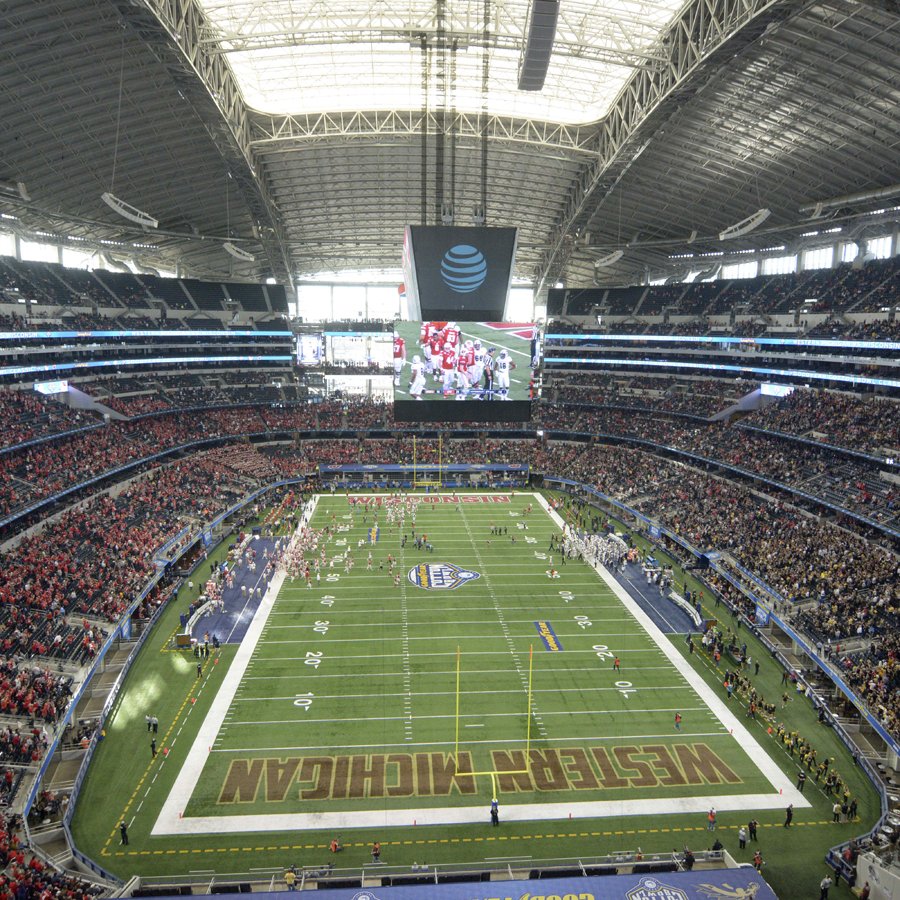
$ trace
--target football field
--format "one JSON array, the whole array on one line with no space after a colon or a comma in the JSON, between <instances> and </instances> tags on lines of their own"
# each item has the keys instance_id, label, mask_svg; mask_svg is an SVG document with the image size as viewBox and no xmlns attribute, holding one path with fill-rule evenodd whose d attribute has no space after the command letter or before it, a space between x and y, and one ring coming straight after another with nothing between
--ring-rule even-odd
<instances>
[{"instance_id":1,"label":"football field","mask_svg":"<svg viewBox=\"0 0 900 900\"><path fill-rule=\"evenodd\" d=\"M323 532L310 560L325 552L318 578L278 578L273 582L206 713L152 827L153 836L272 832L483 822L495 795L504 821L671 814L809 805L728 706L697 673L678 645L685 637L664 635L611 578L578 561L563 563L549 539L562 531L562 522L538 494L417 495L400 504L388 495L324 496L317 499L310 526Z\"/></svg>"}]
</instances>

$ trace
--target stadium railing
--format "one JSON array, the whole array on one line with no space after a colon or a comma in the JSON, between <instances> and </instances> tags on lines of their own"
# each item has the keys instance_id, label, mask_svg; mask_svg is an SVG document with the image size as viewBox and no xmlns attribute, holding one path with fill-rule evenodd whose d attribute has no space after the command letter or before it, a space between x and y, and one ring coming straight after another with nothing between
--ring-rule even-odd
<instances>
[{"instance_id":1,"label":"stadium railing","mask_svg":"<svg viewBox=\"0 0 900 900\"><path fill-rule=\"evenodd\" d=\"M426 863L400 867L382 863L351 867L339 867L334 864L335 857L325 849L322 854L333 858L322 865L296 866L298 888L370 887L377 883L383 887L484 881L499 882L566 877L613 875L644 871L648 873L683 870L683 853L643 853L637 848L591 857L563 857L499 862L493 866L483 863ZM128 881L127 896L175 895L185 888L191 893L213 894L226 892L243 893L245 884L253 891L284 891L284 867L215 874L196 873L185 876L139 876ZM695 865L699 868L735 868L739 864L724 850L693 850Z\"/></svg>"}]
</instances>

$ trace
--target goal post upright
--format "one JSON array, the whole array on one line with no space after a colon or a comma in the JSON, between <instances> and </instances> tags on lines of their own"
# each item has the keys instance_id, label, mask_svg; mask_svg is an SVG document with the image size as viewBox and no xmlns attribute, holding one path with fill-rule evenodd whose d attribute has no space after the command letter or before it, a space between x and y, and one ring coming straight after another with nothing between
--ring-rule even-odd
<instances>
[{"instance_id":1,"label":"goal post upright","mask_svg":"<svg viewBox=\"0 0 900 900\"><path fill-rule=\"evenodd\" d=\"M525 757L526 771L530 765L530 751L531 731L532 709L532 687L533 665L533 645L530 645L529 652L529 667L526 714L527 719L526 742Z\"/></svg>"},{"instance_id":2,"label":"goal post upright","mask_svg":"<svg viewBox=\"0 0 900 900\"><path fill-rule=\"evenodd\" d=\"M443 436L439 433L438 440L438 455L436 477L432 478L426 473L424 477L420 477L421 465L418 458L418 451L417 436L413 434L412 487L441 487L443 483L442 477L443 465L442 452Z\"/></svg>"},{"instance_id":3,"label":"goal post upright","mask_svg":"<svg viewBox=\"0 0 900 900\"><path fill-rule=\"evenodd\" d=\"M526 709L526 736L523 768L503 770L491 769L480 771L466 772L465 774L474 778L483 777L490 777L491 783L492 799L496 800L499 787L498 778L503 775L516 775L529 774L531 770L530 752L531 738L533 658L533 645L529 647L529 667ZM456 651L455 713L454 760L458 761L459 757L460 712L461 691L460 687L461 677L461 649L458 644Z\"/></svg>"},{"instance_id":4,"label":"goal post upright","mask_svg":"<svg viewBox=\"0 0 900 900\"><path fill-rule=\"evenodd\" d=\"M460 695L460 674L461 652L460 647L457 645L456 660L456 693L455 716L455 744L454 759L458 761L459 755L459 717Z\"/></svg>"}]
</instances>

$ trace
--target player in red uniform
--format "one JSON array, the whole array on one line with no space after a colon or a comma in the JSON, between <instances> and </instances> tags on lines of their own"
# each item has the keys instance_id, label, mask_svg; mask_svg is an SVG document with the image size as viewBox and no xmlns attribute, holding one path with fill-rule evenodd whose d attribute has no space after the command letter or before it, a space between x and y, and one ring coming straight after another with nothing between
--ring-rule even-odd
<instances>
[{"instance_id":1,"label":"player in red uniform","mask_svg":"<svg viewBox=\"0 0 900 900\"><path fill-rule=\"evenodd\" d=\"M393 331L393 356L394 378L394 385L399 387L402 368L406 358L406 354L405 339L399 336L398 331Z\"/></svg>"},{"instance_id":2,"label":"player in red uniform","mask_svg":"<svg viewBox=\"0 0 900 900\"><path fill-rule=\"evenodd\" d=\"M458 349L460 341L460 330L455 322L448 322L443 331L444 344L449 344L455 351Z\"/></svg>"},{"instance_id":3,"label":"player in red uniform","mask_svg":"<svg viewBox=\"0 0 900 900\"><path fill-rule=\"evenodd\" d=\"M441 361L444 342L441 331L435 331L430 340L430 370L434 375L436 380L441 379Z\"/></svg>"},{"instance_id":4,"label":"player in red uniform","mask_svg":"<svg viewBox=\"0 0 900 900\"><path fill-rule=\"evenodd\" d=\"M449 396L453 390L453 385L456 368L456 354L455 350L449 343L445 343L441 352L441 367L443 380L442 387L444 396Z\"/></svg>"},{"instance_id":5,"label":"player in red uniform","mask_svg":"<svg viewBox=\"0 0 900 900\"><path fill-rule=\"evenodd\" d=\"M440 362L435 357L440 354L443 343L440 333L447 323L442 321L426 321L421 324L419 343L422 348L425 361L425 372L430 375L433 370L433 363ZM434 348L434 343L437 339L440 343L436 350Z\"/></svg>"}]
</instances>

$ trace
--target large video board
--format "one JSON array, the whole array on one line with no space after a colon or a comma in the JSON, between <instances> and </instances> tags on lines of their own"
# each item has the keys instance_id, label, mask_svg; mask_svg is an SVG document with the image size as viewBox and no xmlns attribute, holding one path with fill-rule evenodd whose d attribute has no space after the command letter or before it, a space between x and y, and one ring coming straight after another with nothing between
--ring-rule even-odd
<instances>
[{"instance_id":1,"label":"large video board","mask_svg":"<svg viewBox=\"0 0 900 900\"><path fill-rule=\"evenodd\" d=\"M394 390L394 418L399 421L461 422L526 421L530 420L533 389L533 372L539 352L536 326L528 323L470 322L433 320L422 322L402 322L397 324L393 345Z\"/></svg>"}]
</instances>

